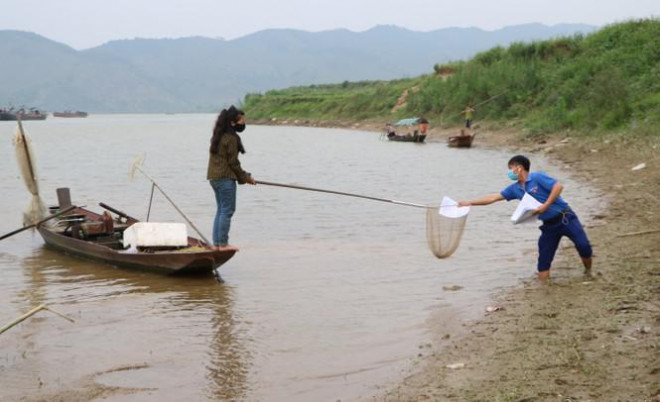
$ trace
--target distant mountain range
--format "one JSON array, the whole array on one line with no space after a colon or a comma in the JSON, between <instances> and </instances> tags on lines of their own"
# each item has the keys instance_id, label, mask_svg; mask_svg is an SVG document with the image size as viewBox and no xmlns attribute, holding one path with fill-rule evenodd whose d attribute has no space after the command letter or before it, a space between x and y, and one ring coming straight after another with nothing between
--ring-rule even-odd
<instances>
[{"instance_id":1,"label":"distant mountain range","mask_svg":"<svg viewBox=\"0 0 660 402\"><path fill-rule=\"evenodd\" d=\"M513 42L539 40L595 31L597 27L580 24L565 24L550 26L539 24L526 24L490 31L473 28L451 28L425 32L418 32L394 26L378 26L364 32L353 32L343 29L315 33L288 29L265 30L230 41L200 37L173 39L141 39L112 41L97 47L80 51L30 32L0 30L0 81L0 106L30 106L52 111L68 109L96 112L179 112L214 111L223 106L240 101L245 94L292 86L351 81L405 78L433 72L433 64L469 58L478 52L500 45L505 46Z\"/></svg>"}]
</instances>

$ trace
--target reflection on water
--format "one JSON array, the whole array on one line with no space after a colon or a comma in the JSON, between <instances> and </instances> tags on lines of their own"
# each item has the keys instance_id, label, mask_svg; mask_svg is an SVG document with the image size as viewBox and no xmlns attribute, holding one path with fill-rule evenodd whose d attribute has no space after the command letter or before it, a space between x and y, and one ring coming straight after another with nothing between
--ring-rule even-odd
<instances>
[{"instance_id":1,"label":"reflection on water","mask_svg":"<svg viewBox=\"0 0 660 402\"><path fill-rule=\"evenodd\" d=\"M243 338L241 325L233 315L233 287L219 285L209 276L174 279L118 269L108 265L73 258L41 247L21 261L26 286L15 295L26 307L40 304L57 305L59 310L68 311L76 321L75 325L59 322L56 318L44 317L34 320L58 325L58 332L32 324L21 329L22 337L30 340L31 347L19 341L15 345L17 353L28 353L33 364L11 364L4 368L20 377L38 376L42 393L51 385L63 382L61 367L72 356L63 356L55 350L66 344L72 346L77 366L68 373L93 374L97 383L110 386L150 390L150 396L191 400L208 399L236 400L243 397L247 389L246 378L250 363L249 343ZM25 384L20 383L2 388L9 394L23 395ZM197 365L198 369L190 371L189 364ZM141 367L123 371L122 367ZM17 363L23 359L9 359Z\"/></svg>"},{"instance_id":2,"label":"reflection on water","mask_svg":"<svg viewBox=\"0 0 660 402\"><path fill-rule=\"evenodd\" d=\"M27 232L0 242L0 323L7 322L38 304L47 303L76 319L74 324L42 312L3 335L0 344L0 396L60 396L65 389L102 390L122 400L349 400L370 394L412 366L422 346L431 342L430 330L451 331L451 325L480 317L490 294L499 287L511 285L534 274L534 251L538 230L535 225L510 225L514 205L503 203L471 211L459 250L450 259L436 260L426 246L424 210L324 194L261 186L240 186L230 241L242 249L221 270L226 283L221 286L211 278L172 278L119 269L104 264L70 257L44 248L38 234ZM176 115L168 116L93 116L84 120L54 120L24 123L34 141L42 192L47 203L54 203L56 187L70 187L73 201L94 210L100 201L139 218L145 217L151 188L144 178L129 183L126 178L132 160L138 153L147 152L145 168L198 226L209 235L214 211L213 195L205 178L208 141L214 115ZM282 127L249 127L242 136L248 152L240 158L257 179L311 186L437 206L444 194L460 200L499 190L508 184L505 165L510 155L501 151L449 149L441 143L413 144L378 141L378 134L337 130ZM0 234L21 226L21 212L30 200L19 177L10 141L15 125L0 122ZM564 170L535 155L532 169L544 169L566 183L565 196L585 222L598 207L589 204L599 195L570 179ZM154 221L182 221L162 197L156 197L151 216ZM445 292L442 286L461 285L461 291Z\"/></svg>"}]
</instances>

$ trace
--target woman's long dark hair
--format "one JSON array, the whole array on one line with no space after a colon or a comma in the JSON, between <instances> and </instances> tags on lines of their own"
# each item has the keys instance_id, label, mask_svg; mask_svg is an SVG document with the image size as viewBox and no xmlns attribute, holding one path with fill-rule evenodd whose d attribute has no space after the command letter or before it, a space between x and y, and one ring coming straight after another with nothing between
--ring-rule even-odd
<instances>
[{"instance_id":1,"label":"woman's long dark hair","mask_svg":"<svg viewBox=\"0 0 660 402\"><path fill-rule=\"evenodd\" d=\"M213 135L211 139L210 152L216 154L218 151L220 140L222 135L228 132L236 132L231 124L232 122L236 124L240 117L244 115L244 112L232 105L227 109L223 109L218 116L213 131ZM240 152L245 154L245 150L239 136L238 147Z\"/></svg>"}]
</instances>

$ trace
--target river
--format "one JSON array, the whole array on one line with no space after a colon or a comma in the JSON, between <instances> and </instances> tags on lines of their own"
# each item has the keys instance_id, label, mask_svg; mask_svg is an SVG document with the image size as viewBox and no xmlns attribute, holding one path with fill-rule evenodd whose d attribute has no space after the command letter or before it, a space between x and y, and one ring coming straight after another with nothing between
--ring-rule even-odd
<instances>
[{"instance_id":1,"label":"river","mask_svg":"<svg viewBox=\"0 0 660 402\"><path fill-rule=\"evenodd\" d=\"M413 370L439 330L454 333L461 324L481 317L492 293L535 275L536 224L513 226L508 219L516 205L510 202L472 209L460 247L450 259L435 259L426 245L424 210L374 201L274 187L241 185L229 240L241 250L219 270L226 283L220 284L211 277L175 278L119 269L105 264L70 257L44 247L37 232L25 232L0 242L0 326L43 302L76 320L74 324L43 311L0 336L0 396L10 399L78 395L76 391L121 401L192 400L344 401L367 397ZM208 114L176 115L98 115L83 119L57 119L23 123L33 142L42 195L47 204L55 204L57 187L70 187L73 203L97 210L100 201L141 219L146 217L151 184L143 178L127 179L133 158L145 153L144 168L209 238L215 208L212 190L205 179L209 136L216 116ZM242 135L247 153L241 156L242 166L259 180L295 184L437 206L443 196L471 198L499 190L510 183L505 175L508 152L478 148L453 150L442 143L413 144L381 141L377 133L350 130L273 126L249 126ZM30 199L18 171L11 140L17 123L0 121L0 235L21 226L21 216ZM533 167L559 177L566 186L564 196L585 219L597 207L591 206L599 194L571 178L569 171L539 156L532 157ZM184 221L158 193L151 214L151 221ZM463 287L457 291L442 290L454 284Z\"/></svg>"}]
</instances>

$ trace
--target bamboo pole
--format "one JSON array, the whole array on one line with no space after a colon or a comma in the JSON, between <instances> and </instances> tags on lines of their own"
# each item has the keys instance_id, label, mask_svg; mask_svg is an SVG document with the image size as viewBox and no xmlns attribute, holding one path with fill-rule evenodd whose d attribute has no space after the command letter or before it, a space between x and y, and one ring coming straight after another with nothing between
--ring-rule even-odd
<instances>
[{"instance_id":1,"label":"bamboo pole","mask_svg":"<svg viewBox=\"0 0 660 402\"><path fill-rule=\"evenodd\" d=\"M1 334L28 318L45 308L45 307L44 303L34 308L28 312L17 318L0 329L0 334Z\"/></svg>"},{"instance_id":2,"label":"bamboo pole","mask_svg":"<svg viewBox=\"0 0 660 402\"><path fill-rule=\"evenodd\" d=\"M75 320L72 319L63 314L56 311L50 307L46 306L44 306L43 309L51 312L71 322L71 323L75 323Z\"/></svg>"},{"instance_id":3,"label":"bamboo pole","mask_svg":"<svg viewBox=\"0 0 660 402\"><path fill-rule=\"evenodd\" d=\"M176 210L190 225L198 234L204 242L208 245L212 244L183 212L165 192L158 184L156 181L137 165L134 167L143 174L146 178L152 182L153 186L159 190L161 194L165 197Z\"/></svg>"},{"instance_id":4,"label":"bamboo pole","mask_svg":"<svg viewBox=\"0 0 660 402\"><path fill-rule=\"evenodd\" d=\"M16 325L42 310L46 310L51 312L73 323L76 321L50 308L44 304L41 304L33 309L12 321L1 328L0 329L0 334L1 334L10 329Z\"/></svg>"},{"instance_id":5,"label":"bamboo pole","mask_svg":"<svg viewBox=\"0 0 660 402\"><path fill-rule=\"evenodd\" d=\"M259 184L273 186L289 188L310 191L326 193L339 195L359 198L372 200L377 201L390 203L421 208L436 208L431 206L420 204L400 201L380 198L375 197L356 194L337 191L314 188L296 185L277 183L265 181L255 180L255 184Z\"/></svg>"},{"instance_id":6,"label":"bamboo pole","mask_svg":"<svg viewBox=\"0 0 660 402\"><path fill-rule=\"evenodd\" d=\"M510 90L505 90L504 92L500 93L489 98L472 106L472 108L476 110L477 107L489 102L507 93ZM462 115L464 112L464 110L460 112L456 115Z\"/></svg>"},{"instance_id":7,"label":"bamboo pole","mask_svg":"<svg viewBox=\"0 0 660 402\"><path fill-rule=\"evenodd\" d=\"M626 237L640 235L655 233L656 233L660 232L660 229L656 229L654 230L650 230L634 232L622 234L617 236L618 237Z\"/></svg>"},{"instance_id":8,"label":"bamboo pole","mask_svg":"<svg viewBox=\"0 0 660 402\"><path fill-rule=\"evenodd\" d=\"M155 189L155 183L152 183L151 193L149 203L148 209L146 217L146 222L148 222L150 217L150 213L152 205Z\"/></svg>"}]
</instances>

